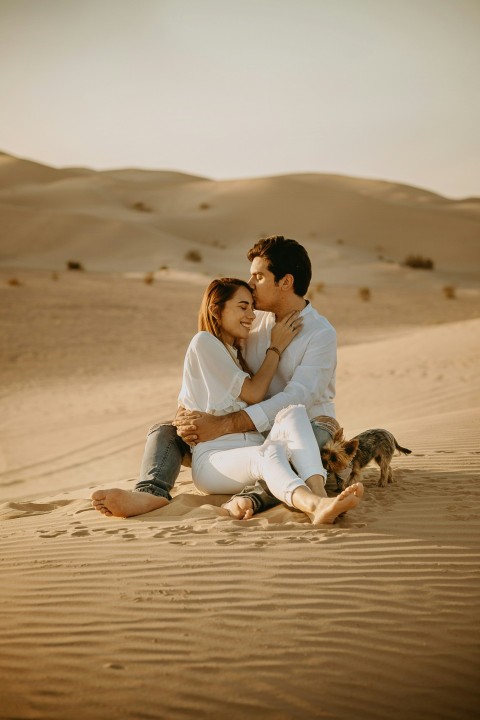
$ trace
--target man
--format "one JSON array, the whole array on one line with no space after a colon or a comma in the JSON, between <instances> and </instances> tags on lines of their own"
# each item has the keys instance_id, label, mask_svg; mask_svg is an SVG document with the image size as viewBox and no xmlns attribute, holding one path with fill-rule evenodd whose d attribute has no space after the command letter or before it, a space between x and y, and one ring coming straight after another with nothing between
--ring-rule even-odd
<instances>
[{"instance_id":1,"label":"man","mask_svg":"<svg viewBox=\"0 0 480 720\"><path fill-rule=\"evenodd\" d=\"M299 311L303 323L302 330L283 353L266 400L241 411L222 416L215 416L195 411L191 412L180 410L173 425L167 424L155 425L148 434L139 480L133 492L117 489L97 491L92 495L94 507L104 514L124 517L141 514L167 505L182 462L189 450L187 443L203 442L226 434L258 431L267 434L278 412L289 405L301 404L306 406L319 447L332 437L328 426L314 419L320 416L335 416L336 333L328 321L317 313L305 298L311 279L311 263L305 248L295 241L281 236L273 236L261 240L250 249L247 256L251 264L249 281L255 301L256 317L248 339L245 356L249 366L255 373L262 363L270 343L270 334L274 323L293 311ZM247 519L257 512L279 503L260 480L254 487L247 488L224 505L233 517ZM311 488L316 494L326 497L324 486Z\"/></svg>"}]
</instances>

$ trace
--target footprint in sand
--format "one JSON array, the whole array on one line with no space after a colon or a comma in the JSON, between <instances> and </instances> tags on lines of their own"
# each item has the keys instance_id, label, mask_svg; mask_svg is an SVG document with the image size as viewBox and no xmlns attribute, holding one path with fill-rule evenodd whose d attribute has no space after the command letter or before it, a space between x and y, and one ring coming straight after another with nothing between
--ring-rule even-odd
<instances>
[{"instance_id":1,"label":"footprint in sand","mask_svg":"<svg viewBox=\"0 0 480 720\"><path fill-rule=\"evenodd\" d=\"M171 537L172 534L171 531L167 530L163 530L158 532L153 535L153 538L167 538Z\"/></svg>"},{"instance_id":2,"label":"footprint in sand","mask_svg":"<svg viewBox=\"0 0 480 720\"><path fill-rule=\"evenodd\" d=\"M126 532L127 530L127 528L114 528L112 529L104 530L105 533L110 535L114 535L119 533L122 532Z\"/></svg>"},{"instance_id":3,"label":"footprint in sand","mask_svg":"<svg viewBox=\"0 0 480 720\"><path fill-rule=\"evenodd\" d=\"M90 531L89 533L88 529L78 529L71 533L71 537L83 537L88 536L90 535Z\"/></svg>"},{"instance_id":4,"label":"footprint in sand","mask_svg":"<svg viewBox=\"0 0 480 720\"><path fill-rule=\"evenodd\" d=\"M221 545L229 545L234 544L238 541L237 540L236 538L228 538L224 539L216 540L215 543Z\"/></svg>"},{"instance_id":5,"label":"footprint in sand","mask_svg":"<svg viewBox=\"0 0 480 720\"><path fill-rule=\"evenodd\" d=\"M56 537L67 533L67 530L51 530L53 531L42 530L38 531L38 532L41 538L54 538Z\"/></svg>"}]
</instances>

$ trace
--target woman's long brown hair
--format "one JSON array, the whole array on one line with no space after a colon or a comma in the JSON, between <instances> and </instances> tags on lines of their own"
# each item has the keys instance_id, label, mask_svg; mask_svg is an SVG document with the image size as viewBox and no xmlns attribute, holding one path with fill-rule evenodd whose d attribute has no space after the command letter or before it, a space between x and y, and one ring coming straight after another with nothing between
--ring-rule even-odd
<instances>
[{"instance_id":1,"label":"woman's long brown hair","mask_svg":"<svg viewBox=\"0 0 480 720\"><path fill-rule=\"evenodd\" d=\"M245 287L251 294L251 289L245 281L235 278L220 278L212 281L205 291L201 304L198 317L198 327L199 331L208 331L217 338L225 345L221 333L221 314L227 301L231 299L240 287ZM238 360L243 370L252 375L235 340L234 344L238 353Z\"/></svg>"}]
</instances>

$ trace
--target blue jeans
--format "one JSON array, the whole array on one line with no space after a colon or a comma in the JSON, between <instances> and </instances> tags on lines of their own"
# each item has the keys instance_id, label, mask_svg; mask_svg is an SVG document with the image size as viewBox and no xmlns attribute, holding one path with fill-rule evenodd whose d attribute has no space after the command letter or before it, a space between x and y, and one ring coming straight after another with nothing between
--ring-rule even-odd
<instances>
[{"instance_id":1,"label":"blue jeans","mask_svg":"<svg viewBox=\"0 0 480 720\"><path fill-rule=\"evenodd\" d=\"M149 429L140 474L140 478L135 487L136 491L146 492L172 500L170 493L178 476L183 458L190 450L189 446L177 435L176 428L169 423L159 423ZM246 496L253 502L254 513L266 510L281 502L270 492L264 480L259 480L253 485L246 487L238 496ZM320 450L326 442L332 439L331 434L316 421L312 421L312 427Z\"/></svg>"},{"instance_id":2,"label":"blue jeans","mask_svg":"<svg viewBox=\"0 0 480 720\"><path fill-rule=\"evenodd\" d=\"M190 451L189 447L176 432L176 428L169 423L159 423L150 428L147 437L140 473L140 477L135 487L136 491L145 492L172 500L170 493L179 474L182 460L186 453Z\"/></svg>"}]
</instances>

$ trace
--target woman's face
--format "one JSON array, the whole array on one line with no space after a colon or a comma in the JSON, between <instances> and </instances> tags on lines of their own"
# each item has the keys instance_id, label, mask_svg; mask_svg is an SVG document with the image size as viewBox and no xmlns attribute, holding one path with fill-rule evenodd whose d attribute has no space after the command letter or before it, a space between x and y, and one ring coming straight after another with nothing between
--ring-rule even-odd
<instances>
[{"instance_id":1,"label":"woman's face","mask_svg":"<svg viewBox=\"0 0 480 720\"><path fill-rule=\"evenodd\" d=\"M253 310L253 298L251 292L244 287L239 287L233 296L226 302L221 314L220 323L222 338L228 345L233 345L235 339L246 339L250 331L255 316Z\"/></svg>"}]
</instances>

